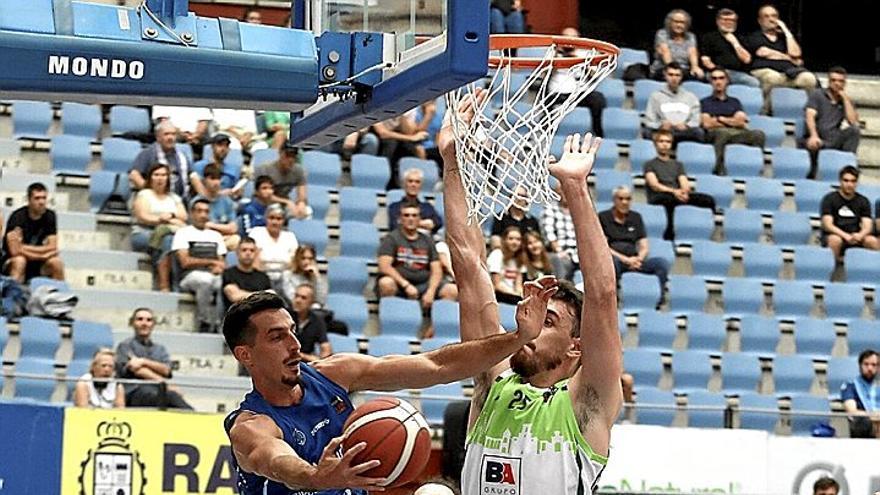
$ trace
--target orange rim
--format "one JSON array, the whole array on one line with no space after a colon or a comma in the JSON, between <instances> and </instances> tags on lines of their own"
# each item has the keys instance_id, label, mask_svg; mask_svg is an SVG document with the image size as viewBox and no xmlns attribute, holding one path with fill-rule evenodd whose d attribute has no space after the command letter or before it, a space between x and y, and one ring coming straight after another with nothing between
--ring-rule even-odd
<instances>
[{"instance_id":1,"label":"orange rim","mask_svg":"<svg viewBox=\"0 0 880 495\"><path fill-rule=\"evenodd\" d=\"M490 35L489 47L491 51L528 47L548 47L552 45L590 50L600 52L590 60L591 65L596 65L609 58L619 56L619 49L612 44L596 40L585 38L550 35L506 34ZM534 68L548 63L543 58L523 57L508 57L489 55L489 64L492 68L504 65L509 65L514 68ZM555 68L569 68L585 61L587 57L563 57L557 56L548 62Z\"/></svg>"}]
</instances>

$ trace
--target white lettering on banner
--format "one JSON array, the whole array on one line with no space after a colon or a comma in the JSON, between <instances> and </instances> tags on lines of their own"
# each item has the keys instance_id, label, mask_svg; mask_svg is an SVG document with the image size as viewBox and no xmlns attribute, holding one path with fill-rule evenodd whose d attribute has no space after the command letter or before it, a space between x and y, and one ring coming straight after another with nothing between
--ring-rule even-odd
<instances>
[{"instance_id":1,"label":"white lettering on banner","mask_svg":"<svg viewBox=\"0 0 880 495\"><path fill-rule=\"evenodd\" d=\"M74 57L63 55L49 55L48 62L48 74L69 75L103 78L140 80L144 77L145 71L144 61L136 60L128 61L117 59Z\"/></svg>"}]
</instances>

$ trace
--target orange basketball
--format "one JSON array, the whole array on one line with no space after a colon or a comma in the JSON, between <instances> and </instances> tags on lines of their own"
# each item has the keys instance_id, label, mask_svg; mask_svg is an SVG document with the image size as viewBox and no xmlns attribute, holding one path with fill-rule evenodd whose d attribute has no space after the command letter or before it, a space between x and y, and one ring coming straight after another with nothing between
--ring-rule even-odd
<instances>
[{"instance_id":1,"label":"orange basketball","mask_svg":"<svg viewBox=\"0 0 880 495\"><path fill-rule=\"evenodd\" d=\"M355 465L375 459L380 461L381 465L363 473L364 477L386 478L381 485L387 487L401 486L415 479L422 473L429 459L431 448L431 440L428 423L419 411L411 403L395 398L387 397L369 401L358 407L349 417L344 426L346 438L343 442L343 452L363 441L368 446L355 457L351 464Z\"/></svg>"}]
</instances>

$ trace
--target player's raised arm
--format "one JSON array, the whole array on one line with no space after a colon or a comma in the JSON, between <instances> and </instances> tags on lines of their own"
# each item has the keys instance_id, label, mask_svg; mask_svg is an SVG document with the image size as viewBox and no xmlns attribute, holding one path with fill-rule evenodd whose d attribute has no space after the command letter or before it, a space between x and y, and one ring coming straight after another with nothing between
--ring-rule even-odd
<instances>
[{"instance_id":1,"label":"player's raised arm","mask_svg":"<svg viewBox=\"0 0 880 495\"><path fill-rule=\"evenodd\" d=\"M607 451L610 427L617 418L622 402L620 379L622 367L621 344L618 327L616 291L616 280L611 254L589 194L586 180L591 170L601 139L586 134L581 142L581 136L573 135L566 138L563 155L559 162L550 166L550 171L559 181L570 210L575 229L580 267L584 281L584 294L580 334L581 366L571 380L570 385L576 405L578 416L590 418L586 431L594 438L586 438L592 447L600 452Z\"/></svg>"}]
</instances>

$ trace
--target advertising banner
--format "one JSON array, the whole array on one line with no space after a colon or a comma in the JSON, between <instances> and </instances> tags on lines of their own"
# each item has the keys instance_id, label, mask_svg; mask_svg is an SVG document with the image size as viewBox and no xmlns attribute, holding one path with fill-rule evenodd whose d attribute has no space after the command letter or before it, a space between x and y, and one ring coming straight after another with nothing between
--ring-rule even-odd
<instances>
[{"instance_id":1,"label":"advertising banner","mask_svg":"<svg viewBox=\"0 0 880 495\"><path fill-rule=\"evenodd\" d=\"M213 493L222 494L235 494L235 475L232 469L232 456L228 439L222 427L223 415L129 410L92 410L71 408L66 411L63 438L62 493L66 495L140 495Z\"/></svg>"},{"instance_id":2,"label":"advertising banner","mask_svg":"<svg viewBox=\"0 0 880 495\"><path fill-rule=\"evenodd\" d=\"M59 493L61 476L62 434L64 409L54 406L14 403L0 403L0 495L42 495Z\"/></svg>"},{"instance_id":3,"label":"advertising banner","mask_svg":"<svg viewBox=\"0 0 880 495\"><path fill-rule=\"evenodd\" d=\"M768 490L772 493L781 493L797 495L812 495L812 485L820 476L832 476L841 486L840 495L871 495L880 490L880 441L873 439L844 439L797 437L776 437L770 436L768 440L769 463Z\"/></svg>"}]
</instances>

